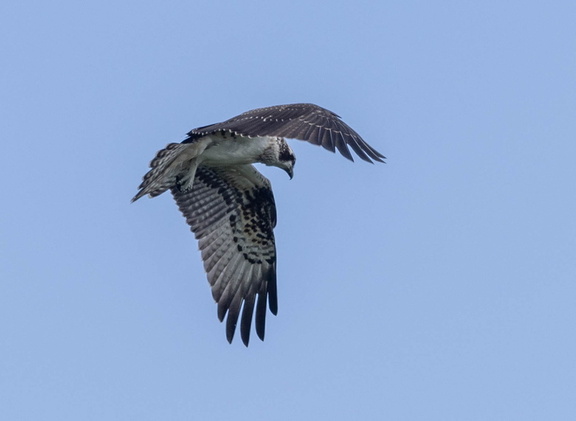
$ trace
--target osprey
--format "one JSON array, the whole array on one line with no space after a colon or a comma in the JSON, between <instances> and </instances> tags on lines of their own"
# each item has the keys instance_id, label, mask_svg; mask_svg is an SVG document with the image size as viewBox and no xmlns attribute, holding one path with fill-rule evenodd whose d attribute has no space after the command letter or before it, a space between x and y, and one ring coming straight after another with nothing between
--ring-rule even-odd
<instances>
[{"instance_id":1,"label":"osprey","mask_svg":"<svg viewBox=\"0 0 576 421\"><path fill-rule=\"evenodd\" d=\"M157 153L132 202L146 195L154 198L169 189L199 243L204 266L214 299L217 303L217 314L221 323L226 316L226 338L231 344L241 312L240 330L243 343L248 346L253 315L255 310L255 330L260 339L264 339L267 301L271 313L277 315L276 251L273 230L276 224L276 209L270 182L251 165L257 162L284 169L292 179L295 157L285 138L292 138L310 142L333 152L337 149L345 157L353 161L348 145L362 160L384 162L385 157L369 145L335 113L313 104L290 104L251 110L223 122L197 128L190 131L187 139L179 143L171 143Z\"/></svg>"}]
</instances>

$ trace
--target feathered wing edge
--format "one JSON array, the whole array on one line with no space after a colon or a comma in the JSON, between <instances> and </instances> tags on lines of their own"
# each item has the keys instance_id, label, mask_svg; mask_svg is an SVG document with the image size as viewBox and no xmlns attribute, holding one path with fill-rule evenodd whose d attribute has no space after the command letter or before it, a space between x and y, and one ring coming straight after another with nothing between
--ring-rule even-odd
<instances>
[{"instance_id":1,"label":"feathered wing edge","mask_svg":"<svg viewBox=\"0 0 576 421\"><path fill-rule=\"evenodd\" d=\"M273 136L298 139L323 147L328 150L333 152L337 149L344 157L353 161L353 157L348 147L349 145L359 157L365 161L372 163L373 161L384 162L385 157L362 139L360 135L349 126L336 114L328 110L313 104L288 104L251 110L223 122L201 127L188 132L189 139L184 142L192 141L204 135L221 131L227 131L246 136Z\"/></svg>"},{"instance_id":2,"label":"feathered wing edge","mask_svg":"<svg viewBox=\"0 0 576 421\"><path fill-rule=\"evenodd\" d=\"M227 315L226 332L228 342L232 341L241 312L240 330L243 343L248 346L253 315L255 310L255 326L258 337L263 341L265 333L266 305L267 301L271 312L277 315L276 256L273 229L276 223L275 204L269 181L251 165L230 167L198 167L192 189L184 192L177 185L171 189L178 206L198 241L213 296L218 305L218 317L221 322Z\"/></svg>"}]
</instances>

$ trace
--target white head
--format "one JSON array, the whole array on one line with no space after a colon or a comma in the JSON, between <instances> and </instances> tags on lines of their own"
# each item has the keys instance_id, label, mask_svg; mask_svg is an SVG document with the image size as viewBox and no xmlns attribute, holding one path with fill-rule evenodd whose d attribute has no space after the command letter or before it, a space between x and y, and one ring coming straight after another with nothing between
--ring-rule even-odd
<instances>
[{"instance_id":1,"label":"white head","mask_svg":"<svg viewBox=\"0 0 576 421\"><path fill-rule=\"evenodd\" d=\"M269 166L275 166L286 171L290 178L292 179L293 175L293 170L296 159L294 153L287 143L284 138L272 138L273 140L270 145L261 156L259 161Z\"/></svg>"}]
</instances>

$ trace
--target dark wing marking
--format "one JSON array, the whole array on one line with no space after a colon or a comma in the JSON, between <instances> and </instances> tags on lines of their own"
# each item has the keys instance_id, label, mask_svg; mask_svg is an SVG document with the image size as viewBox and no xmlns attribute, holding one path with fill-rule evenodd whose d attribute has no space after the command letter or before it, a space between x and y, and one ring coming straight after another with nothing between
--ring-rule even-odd
<instances>
[{"instance_id":1,"label":"dark wing marking","mask_svg":"<svg viewBox=\"0 0 576 421\"><path fill-rule=\"evenodd\" d=\"M202 136L220 131L229 131L237 135L252 136L272 136L299 139L321 146L333 152L337 149L346 158L353 160L352 156L348 148L349 145L361 159L370 162L374 161L384 162L385 157L365 142L358 133L341 120L338 115L328 110L313 104L290 104L256 109L246 112L223 122L194 129L188 133L189 138L183 142L190 142Z\"/></svg>"},{"instance_id":2,"label":"dark wing marking","mask_svg":"<svg viewBox=\"0 0 576 421\"><path fill-rule=\"evenodd\" d=\"M199 242L202 257L214 298L218 304L218 316L221 322L227 314L226 331L228 342L232 341L243 304L240 326L242 340L247 347L249 342L251 323L256 304L255 326L258 335L263 341L265 332L266 302L268 298L271 313L277 314L276 265L276 254L273 230L276 224L276 209L270 183L251 165L229 167L198 167L192 189L188 191L181 191L177 185L171 189L174 198Z\"/></svg>"}]
</instances>

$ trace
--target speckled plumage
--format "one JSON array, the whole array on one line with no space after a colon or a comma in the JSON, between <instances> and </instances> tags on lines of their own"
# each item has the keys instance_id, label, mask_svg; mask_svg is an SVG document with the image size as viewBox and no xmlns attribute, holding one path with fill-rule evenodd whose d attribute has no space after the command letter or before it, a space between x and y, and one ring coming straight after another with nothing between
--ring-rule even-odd
<instances>
[{"instance_id":1,"label":"speckled plumage","mask_svg":"<svg viewBox=\"0 0 576 421\"><path fill-rule=\"evenodd\" d=\"M276 224L276 210L270 182L250 164L258 162L284 169L291 177L295 160L294 154L284 138L294 138L322 146L333 152L337 149L342 155L352 160L348 145L364 160L383 162L384 156L370 146L334 113L312 104L290 104L252 110L220 123L193 129L182 143L172 143L158 153L151 163L151 170L145 175L133 202L145 195L154 197L170 189L176 201L197 239L213 296L218 304L218 317L222 322L226 316L226 333L228 341L232 341L239 318L241 336L244 344L248 346L254 309L256 333L264 340L266 310L267 303L272 314L277 314L276 251L273 230Z\"/></svg>"},{"instance_id":2,"label":"speckled plumage","mask_svg":"<svg viewBox=\"0 0 576 421\"><path fill-rule=\"evenodd\" d=\"M218 317L222 321L228 312L226 331L228 341L232 341L242 302L244 301L241 324L241 335L244 342L248 344L255 297L258 297L256 316L256 330L259 337L264 340L264 333L267 297L273 314L277 314L276 273L276 253L273 230L276 224L276 210L270 183L251 164L233 167L199 167L191 191L182 191L176 186L171 189L175 199L198 241L213 296L218 305Z\"/></svg>"}]
</instances>

